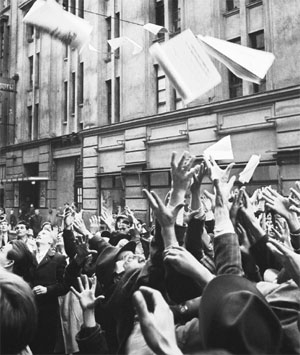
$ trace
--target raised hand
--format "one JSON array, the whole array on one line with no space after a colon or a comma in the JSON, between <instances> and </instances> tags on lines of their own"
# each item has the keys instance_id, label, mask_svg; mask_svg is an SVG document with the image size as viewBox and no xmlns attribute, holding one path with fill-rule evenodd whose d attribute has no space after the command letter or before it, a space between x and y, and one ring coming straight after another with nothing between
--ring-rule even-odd
<instances>
[{"instance_id":1,"label":"raised hand","mask_svg":"<svg viewBox=\"0 0 300 355\"><path fill-rule=\"evenodd\" d=\"M289 208L291 204L290 205L289 199L284 197L281 195L276 191L269 187L267 187L263 192L263 197L265 200L268 207L274 210L283 217L287 219L288 219L290 215Z\"/></svg>"},{"instance_id":2,"label":"raised hand","mask_svg":"<svg viewBox=\"0 0 300 355\"><path fill-rule=\"evenodd\" d=\"M87 275L82 275L82 278L78 277L78 283L80 292L76 291L74 287L71 286L71 291L78 299L82 309L83 313L84 327L96 327L95 312L95 305L99 300L104 298L103 294L95 298L95 293L97 281L96 277L91 278L91 288L89 285L89 281Z\"/></svg>"},{"instance_id":3,"label":"raised hand","mask_svg":"<svg viewBox=\"0 0 300 355\"><path fill-rule=\"evenodd\" d=\"M300 286L300 255L298 254L297 254L286 246L276 240L270 238L267 244L267 245L274 254L275 255L279 258L287 272L288 272L291 278L295 281L299 288Z\"/></svg>"},{"instance_id":4,"label":"raised hand","mask_svg":"<svg viewBox=\"0 0 300 355\"><path fill-rule=\"evenodd\" d=\"M232 176L228 183L225 179L221 182L218 178L213 181L216 193L215 206L215 208L220 207L225 207L229 208L229 199L230 193L236 178L235 176Z\"/></svg>"},{"instance_id":5,"label":"raised hand","mask_svg":"<svg viewBox=\"0 0 300 355\"><path fill-rule=\"evenodd\" d=\"M82 218L77 214L76 216L75 214L73 225L76 231L82 235L84 235L85 236L90 234L89 230L87 228Z\"/></svg>"},{"instance_id":6,"label":"raised hand","mask_svg":"<svg viewBox=\"0 0 300 355\"><path fill-rule=\"evenodd\" d=\"M296 212L299 216L300 212L300 182L298 181L294 184L296 185L296 189L292 188L290 188L290 192L289 201L291 204L291 205L289 208L290 211L292 211Z\"/></svg>"},{"instance_id":7,"label":"raised hand","mask_svg":"<svg viewBox=\"0 0 300 355\"><path fill-rule=\"evenodd\" d=\"M101 220L105 223L110 232L113 232L115 229L115 221L112 215L106 211L102 211L100 216Z\"/></svg>"},{"instance_id":8,"label":"raised hand","mask_svg":"<svg viewBox=\"0 0 300 355\"><path fill-rule=\"evenodd\" d=\"M175 333L174 320L173 314L168 305L163 298L160 292L148 287L143 286L133 294L133 303L137 312L141 327L142 332L147 344L155 354L176 355L182 355L182 354L177 345Z\"/></svg>"},{"instance_id":9,"label":"raised hand","mask_svg":"<svg viewBox=\"0 0 300 355\"><path fill-rule=\"evenodd\" d=\"M72 229L74 220L75 213L70 207L65 209L63 217L64 221L64 228L70 230Z\"/></svg>"},{"instance_id":10,"label":"raised hand","mask_svg":"<svg viewBox=\"0 0 300 355\"><path fill-rule=\"evenodd\" d=\"M230 209L230 218L232 222L233 226L237 226L236 225L237 214L240 208L242 207L245 188L246 187L242 187L239 191L237 195L236 193L233 198L233 202Z\"/></svg>"},{"instance_id":11,"label":"raised hand","mask_svg":"<svg viewBox=\"0 0 300 355\"><path fill-rule=\"evenodd\" d=\"M286 245L288 248L293 249L291 243L289 231L288 229L283 227L280 223L277 222L276 224L276 228L272 227L271 226L271 230L273 233L273 237Z\"/></svg>"},{"instance_id":12,"label":"raised hand","mask_svg":"<svg viewBox=\"0 0 300 355\"><path fill-rule=\"evenodd\" d=\"M199 171L199 165L193 166L196 157L191 156L188 152L184 152L181 157L178 163L176 163L176 152L172 152L171 165L172 185L170 198L169 203L171 206L175 206L179 203L183 202L185 193L190 185L193 175Z\"/></svg>"},{"instance_id":13,"label":"raised hand","mask_svg":"<svg viewBox=\"0 0 300 355\"><path fill-rule=\"evenodd\" d=\"M99 231L100 229L100 220L97 216L93 215L89 220L90 226L90 231L92 235L93 235Z\"/></svg>"},{"instance_id":14,"label":"raised hand","mask_svg":"<svg viewBox=\"0 0 300 355\"><path fill-rule=\"evenodd\" d=\"M290 210L291 204L289 198L284 197L281 195L276 191L269 187L267 187L263 192L263 198L264 198L266 202L266 206L267 206L272 209L287 220L291 232L294 232L300 228L300 224L298 220L297 215L295 212Z\"/></svg>"},{"instance_id":15,"label":"raised hand","mask_svg":"<svg viewBox=\"0 0 300 355\"><path fill-rule=\"evenodd\" d=\"M207 168L205 164L202 162L199 166L199 170L195 173L193 175L193 179L190 188L191 192L199 192L200 194L200 189L202 181L207 172Z\"/></svg>"},{"instance_id":16,"label":"raised hand","mask_svg":"<svg viewBox=\"0 0 300 355\"><path fill-rule=\"evenodd\" d=\"M83 276L77 278L80 292L76 291L77 290L73 287L70 288L74 295L76 296L80 303L82 310L90 309L94 308L97 301L104 298L103 294L95 298L95 293L97 281L97 279L95 275L91 280L91 288L89 285L89 281L87 275L81 275Z\"/></svg>"},{"instance_id":17,"label":"raised hand","mask_svg":"<svg viewBox=\"0 0 300 355\"><path fill-rule=\"evenodd\" d=\"M191 194L191 208L192 210L196 210L202 207L201 200L201 194L200 190L202 181L205 175L207 169L205 164L201 162L198 173L194 173L192 181L190 188Z\"/></svg>"},{"instance_id":18,"label":"raised hand","mask_svg":"<svg viewBox=\"0 0 300 355\"><path fill-rule=\"evenodd\" d=\"M212 211L214 211L215 207L215 205L216 195L206 190L203 191L204 195L202 201L207 212L211 210Z\"/></svg>"},{"instance_id":19,"label":"raised hand","mask_svg":"<svg viewBox=\"0 0 300 355\"><path fill-rule=\"evenodd\" d=\"M181 203L174 207L169 206L169 207L165 206L164 204L158 196L154 191L149 192L148 190L144 189L143 190L148 200L153 211L155 216L159 222L162 228L166 227L173 227L175 224L177 215L179 211L184 205L185 204Z\"/></svg>"},{"instance_id":20,"label":"raised hand","mask_svg":"<svg viewBox=\"0 0 300 355\"><path fill-rule=\"evenodd\" d=\"M229 179L229 177L231 170L234 165L234 163L229 164L224 170L220 168L213 158L212 157L208 157L210 158L204 156L205 162L208 169L208 176L210 177L211 181L214 181L216 179L220 181L221 183L225 182L227 183Z\"/></svg>"},{"instance_id":21,"label":"raised hand","mask_svg":"<svg viewBox=\"0 0 300 355\"><path fill-rule=\"evenodd\" d=\"M139 223L139 222L135 216L133 211L127 206L125 206L125 214L132 219L133 225L135 229Z\"/></svg>"},{"instance_id":22,"label":"raised hand","mask_svg":"<svg viewBox=\"0 0 300 355\"><path fill-rule=\"evenodd\" d=\"M239 223L237 223L236 227L236 231L239 238L240 250L244 252L246 254L250 254L250 251L251 243L248 237L248 235L244 227Z\"/></svg>"},{"instance_id":23,"label":"raised hand","mask_svg":"<svg viewBox=\"0 0 300 355\"><path fill-rule=\"evenodd\" d=\"M264 236L265 235L265 231L261 226L259 221L255 216L255 209L251 202L250 198L247 193L245 189L243 192L243 203L240 209L240 210L242 214L245 225L244 227L249 231L248 236L252 235L255 239L259 239L259 238Z\"/></svg>"},{"instance_id":24,"label":"raised hand","mask_svg":"<svg viewBox=\"0 0 300 355\"><path fill-rule=\"evenodd\" d=\"M164 251L164 261L170 264L180 273L184 275L189 276L194 279L202 286L204 286L214 277L207 268L202 265L192 254L183 247L178 246L174 246Z\"/></svg>"},{"instance_id":25,"label":"raised hand","mask_svg":"<svg viewBox=\"0 0 300 355\"><path fill-rule=\"evenodd\" d=\"M82 265L85 260L93 254L97 254L97 251L89 249L88 238L87 236L81 236L83 237L78 236L76 240L76 255L75 260L78 265Z\"/></svg>"}]
</instances>

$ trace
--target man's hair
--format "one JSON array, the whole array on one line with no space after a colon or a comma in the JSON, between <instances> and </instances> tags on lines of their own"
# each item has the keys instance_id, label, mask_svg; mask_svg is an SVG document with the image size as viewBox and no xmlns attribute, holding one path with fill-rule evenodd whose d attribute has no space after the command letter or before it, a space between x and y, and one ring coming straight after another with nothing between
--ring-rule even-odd
<instances>
[{"instance_id":1,"label":"man's hair","mask_svg":"<svg viewBox=\"0 0 300 355\"><path fill-rule=\"evenodd\" d=\"M18 276L3 270L0 270L0 312L1 316L0 321L0 354L17 354L26 348L27 345L34 339L37 323L37 310L33 293L29 286L22 278Z\"/></svg>"},{"instance_id":2,"label":"man's hair","mask_svg":"<svg viewBox=\"0 0 300 355\"><path fill-rule=\"evenodd\" d=\"M30 280L30 273L33 263L33 256L31 252L27 246L23 241L19 240L15 240L11 242L12 246L12 249L8 251L7 255L7 259L12 260L14 261L13 268L13 272L18 275L22 277L25 281L29 282Z\"/></svg>"},{"instance_id":3,"label":"man's hair","mask_svg":"<svg viewBox=\"0 0 300 355\"><path fill-rule=\"evenodd\" d=\"M25 225L26 229L29 229L29 226L27 222L23 220L21 220L16 224L19 225Z\"/></svg>"}]
</instances>

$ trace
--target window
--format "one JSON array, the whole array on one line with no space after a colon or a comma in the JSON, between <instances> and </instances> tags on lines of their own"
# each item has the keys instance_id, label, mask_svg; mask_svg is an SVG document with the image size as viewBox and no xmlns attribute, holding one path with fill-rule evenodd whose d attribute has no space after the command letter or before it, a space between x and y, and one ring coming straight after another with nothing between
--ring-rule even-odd
<instances>
[{"instance_id":1,"label":"window","mask_svg":"<svg viewBox=\"0 0 300 355\"><path fill-rule=\"evenodd\" d=\"M116 13L115 14L115 37L120 37L120 13L118 12Z\"/></svg>"},{"instance_id":2,"label":"window","mask_svg":"<svg viewBox=\"0 0 300 355\"><path fill-rule=\"evenodd\" d=\"M166 78L164 73L161 68L157 65L155 66L156 74L156 81L157 101L157 112L160 113L165 112L166 110Z\"/></svg>"},{"instance_id":3,"label":"window","mask_svg":"<svg viewBox=\"0 0 300 355\"><path fill-rule=\"evenodd\" d=\"M66 123L68 120L68 83L66 80L64 83L64 122Z\"/></svg>"},{"instance_id":4,"label":"window","mask_svg":"<svg viewBox=\"0 0 300 355\"><path fill-rule=\"evenodd\" d=\"M70 10L69 9L69 1L67 0L63 0L63 9L66 11Z\"/></svg>"},{"instance_id":5,"label":"window","mask_svg":"<svg viewBox=\"0 0 300 355\"><path fill-rule=\"evenodd\" d=\"M172 7L172 16L173 32L175 33L180 32L181 28L181 10L179 7L178 0L173 0Z\"/></svg>"},{"instance_id":6,"label":"window","mask_svg":"<svg viewBox=\"0 0 300 355\"><path fill-rule=\"evenodd\" d=\"M109 40L113 37L110 36L112 35L111 30L111 17L107 17L109 18L106 18L106 22L107 36L107 40ZM111 58L111 48L109 44L107 42L107 60L110 60Z\"/></svg>"},{"instance_id":7,"label":"window","mask_svg":"<svg viewBox=\"0 0 300 355\"><path fill-rule=\"evenodd\" d=\"M34 140L38 139L38 134L39 118L39 104L35 104L34 116L33 129L33 140Z\"/></svg>"},{"instance_id":8,"label":"window","mask_svg":"<svg viewBox=\"0 0 300 355\"><path fill-rule=\"evenodd\" d=\"M76 73L74 72L72 72L72 79L71 77L72 83L72 89L71 106L71 114L74 115L75 113L75 105L76 89Z\"/></svg>"},{"instance_id":9,"label":"window","mask_svg":"<svg viewBox=\"0 0 300 355\"><path fill-rule=\"evenodd\" d=\"M32 110L32 106L28 106L27 109L28 125L28 137L31 141L32 137L32 129L33 123Z\"/></svg>"},{"instance_id":10,"label":"window","mask_svg":"<svg viewBox=\"0 0 300 355\"><path fill-rule=\"evenodd\" d=\"M3 8L5 8L9 6L10 4L10 0L3 0Z\"/></svg>"},{"instance_id":11,"label":"window","mask_svg":"<svg viewBox=\"0 0 300 355\"><path fill-rule=\"evenodd\" d=\"M79 66L79 71L78 84L78 103L79 105L83 105L84 101L84 64L82 61Z\"/></svg>"},{"instance_id":12,"label":"window","mask_svg":"<svg viewBox=\"0 0 300 355\"><path fill-rule=\"evenodd\" d=\"M27 59L29 59L29 89L32 89L33 87L33 56L31 56Z\"/></svg>"},{"instance_id":13,"label":"window","mask_svg":"<svg viewBox=\"0 0 300 355\"><path fill-rule=\"evenodd\" d=\"M64 47L65 48L64 59L67 60L68 58L68 51L69 47L68 44L65 44Z\"/></svg>"},{"instance_id":14,"label":"window","mask_svg":"<svg viewBox=\"0 0 300 355\"><path fill-rule=\"evenodd\" d=\"M154 0L156 1L155 8L155 16L156 18L155 22L156 24L164 27L164 1L162 0ZM157 36L158 39L163 39L164 37L164 33L159 33Z\"/></svg>"},{"instance_id":15,"label":"window","mask_svg":"<svg viewBox=\"0 0 300 355\"><path fill-rule=\"evenodd\" d=\"M107 102L107 113L108 123L111 124L112 108L111 110L112 102L112 91L111 80L107 80L106 82L106 86Z\"/></svg>"},{"instance_id":16,"label":"window","mask_svg":"<svg viewBox=\"0 0 300 355\"><path fill-rule=\"evenodd\" d=\"M259 50L263 50L265 49L264 38L264 31L262 30L260 31L258 31L249 35L250 39L251 48L257 49Z\"/></svg>"},{"instance_id":17,"label":"window","mask_svg":"<svg viewBox=\"0 0 300 355\"><path fill-rule=\"evenodd\" d=\"M101 213L104 210L108 211L113 214L114 213L120 213L124 209L125 205L125 191L123 186L124 184L124 178L120 176L108 176L104 177L101 177L100 182L100 192L101 190L100 199Z\"/></svg>"},{"instance_id":18,"label":"window","mask_svg":"<svg viewBox=\"0 0 300 355\"><path fill-rule=\"evenodd\" d=\"M120 77L118 77L116 78L115 95L115 122L120 122Z\"/></svg>"},{"instance_id":19,"label":"window","mask_svg":"<svg viewBox=\"0 0 300 355\"><path fill-rule=\"evenodd\" d=\"M226 10L229 11L233 10L237 8L239 8L239 0L226 0Z\"/></svg>"},{"instance_id":20,"label":"window","mask_svg":"<svg viewBox=\"0 0 300 355\"><path fill-rule=\"evenodd\" d=\"M76 0L71 0L70 8L70 12L73 14L76 14Z\"/></svg>"},{"instance_id":21,"label":"window","mask_svg":"<svg viewBox=\"0 0 300 355\"><path fill-rule=\"evenodd\" d=\"M234 74L230 71L228 71L229 76L228 81L229 79L229 97L232 98L239 97L243 95L243 84L242 79L239 78ZM238 44L242 43L241 42L239 36L238 38L230 40L230 42Z\"/></svg>"},{"instance_id":22,"label":"window","mask_svg":"<svg viewBox=\"0 0 300 355\"><path fill-rule=\"evenodd\" d=\"M4 31L4 27L3 22L0 26L0 58L2 59L4 56L4 46L5 42Z\"/></svg>"},{"instance_id":23,"label":"window","mask_svg":"<svg viewBox=\"0 0 300 355\"><path fill-rule=\"evenodd\" d=\"M249 34L251 48L253 48L259 50L265 50L264 36L264 32L265 31L262 30ZM263 79L260 85L256 84L253 84L253 91L254 93L265 92L266 90L266 81L267 80Z\"/></svg>"},{"instance_id":24,"label":"window","mask_svg":"<svg viewBox=\"0 0 300 355\"><path fill-rule=\"evenodd\" d=\"M83 197L83 191L82 187L76 186L75 195L75 201L77 204L79 211L82 209Z\"/></svg>"},{"instance_id":25,"label":"window","mask_svg":"<svg viewBox=\"0 0 300 355\"><path fill-rule=\"evenodd\" d=\"M39 88L39 82L40 76L39 78L40 70L40 55L38 52L36 55L35 69L36 67L35 74L35 87Z\"/></svg>"},{"instance_id":26,"label":"window","mask_svg":"<svg viewBox=\"0 0 300 355\"><path fill-rule=\"evenodd\" d=\"M26 30L27 42L33 42L34 38L34 26L30 25L26 25Z\"/></svg>"},{"instance_id":27,"label":"window","mask_svg":"<svg viewBox=\"0 0 300 355\"><path fill-rule=\"evenodd\" d=\"M115 14L115 27L114 32L115 30L114 34L115 38L121 37L120 36L120 13L118 12L116 13ZM120 51L118 48L115 52L115 57L117 57L117 59L120 55Z\"/></svg>"},{"instance_id":28,"label":"window","mask_svg":"<svg viewBox=\"0 0 300 355\"><path fill-rule=\"evenodd\" d=\"M78 15L80 18L84 18L84 0L78 0Z\"/></svg>"},{"instance_id":29,"label":"window","mask_svg":"<svg viewBox=\"0 0 300 355\"><path fill-rule=\"evenodd\" d=\"M177 110L183 108L183 102L181 98L178 94L176 90L174 88L174 104L175 110Z\"/></svg>"}]
</instances>

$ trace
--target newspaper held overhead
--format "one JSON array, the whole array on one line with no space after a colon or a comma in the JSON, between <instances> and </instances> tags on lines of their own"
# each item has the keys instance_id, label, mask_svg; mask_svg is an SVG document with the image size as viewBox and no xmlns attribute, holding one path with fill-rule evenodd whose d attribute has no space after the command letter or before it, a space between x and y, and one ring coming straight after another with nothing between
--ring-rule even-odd
<instances>
[{"instance_id":1,"label":"newspaper held overhead","mask_svg":"<svg viewBox=\"0 0 300 355\"><path fill-rule=\"evenodd\" d=\"M204 149L203 155L207 157L211 156L214 160L232 160L234 159L230 135L228 135L212 145L205 150Z\"/></svg>"},{"instance_id":2,"label":"newspaper held overhead","mask_svg":"<svg viewBox=\"0 0 300 355\"><path fill-rule=\"evenodd\" d=\"M255 83L260 84L262 79L265 77L267 72L274 61L275 57L272 53L247 47L227 41L207 36L198 35L197 37L209 55L210 55L221 62L231 71L237 76L242 79L250 81Z\"/></svg>"},{"instance_id":3,"label":"newspaper held overhead","mask_svg":"<svg viewBox=\"0 0 300 355\"><path fill-rule=\"evenodd\" d=\"M69 45L73 48L76 48L82 52L83 47L88 46L90 41L90 35L92 31L92 26L87 21L64 10L62 8L55 0L37 0L23 19L24 24L32 25Z\"/></svg>"},{"instance_id":4,"label":"newspaper held overhead","mask_svg":"<svg viewBox=\"0 0 300 355\"><path fill-rule=\"evenodd\" d=\"M239 181L242 183L248 183L251 179L258 165L259 165L261 156L259 155L252 155L249 160L246 166L243 171L239 174Z\"/></svg>"},{"instance_id":5,"label":"newspaper held overhead","mask_svg":"<svg viewBox=\"0 0 300 355\"><path fill-rule=\"evenodd\" d=\"M185 103L187 104L193 101L213 88L221 82L221 77L211 60L191 30L188 29L163 44L156 43L150 47L150 53L157 61Z\"/></svg>"}]
</instances>

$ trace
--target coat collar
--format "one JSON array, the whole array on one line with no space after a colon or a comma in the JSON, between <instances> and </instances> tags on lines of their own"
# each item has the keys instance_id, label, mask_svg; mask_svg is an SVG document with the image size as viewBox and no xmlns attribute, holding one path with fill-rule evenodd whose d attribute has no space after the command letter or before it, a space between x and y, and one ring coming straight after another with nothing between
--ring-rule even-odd
<instances>
[{"instance_id":1,"label":"coat collar","mask_svg":"<svg viewBox=\"0 0 300 355\"><path fill-rule=\"evenodd\" d=\"M52 258L55 254L55 251L51 248L50 248L47 253L46 253L44 257L38 265L36 258L35 259L36 264L37 268L45 264L52 259ZM36 250L35 254L35 256L37 252Z\"/></svg>"}]
</instances>

